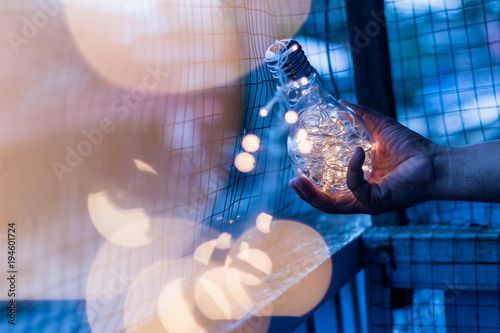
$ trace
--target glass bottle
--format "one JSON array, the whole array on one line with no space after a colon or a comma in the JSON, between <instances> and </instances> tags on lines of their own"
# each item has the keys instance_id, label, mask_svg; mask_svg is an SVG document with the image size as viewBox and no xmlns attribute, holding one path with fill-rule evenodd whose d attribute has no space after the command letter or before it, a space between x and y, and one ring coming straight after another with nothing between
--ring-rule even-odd
<instances>
[{"instance_id":1,"label":"glass bottle","mask_svg":"<svg viewBox=\"0 0 500 333\"><path fill-rule=\"evenodd\" d=\"M332 193L344 194L349 192L346 183L347 166L355 148L359 146L363 148L366 156L363 168L365 179L371 174L373 161L375 156L374 139L365 122L351 109L337 102L324 88L318 73L310 64L299 43L293 39L274 42L267 51L265 57L266 62L274 78L278 84L277 91L284 97L287 110L285 117L290 124L288 140L288 153L295 172L308 178L318 189Z\"/></svg>"}]
</instances>

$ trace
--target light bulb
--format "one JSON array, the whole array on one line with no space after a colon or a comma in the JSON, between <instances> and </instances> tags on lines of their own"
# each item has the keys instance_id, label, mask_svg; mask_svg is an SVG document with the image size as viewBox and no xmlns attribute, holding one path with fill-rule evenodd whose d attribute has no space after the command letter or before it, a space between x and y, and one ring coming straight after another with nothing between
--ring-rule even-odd
<instances>
[{"instance_id":1,"label":"light bulb","mask_svg":"<svg viewBox=\"0 0 500 333\"><path fill-rule=\"evenodd\" d=\"M373 161L375 157L374 141L372 135L365 122L353 111L335 100L324 88L319 75L310 64L301 47L297 41L288 39L275 42L270 46L265 55L267 65L278 84L277 90L285 99L288 112L293 111L298 115L298 120L294 122L287 121L290 125L288 141L288 152L295 172L308 178L318 189L329 192L343 194L349 191L346 184L347 167L356 147L361 147L365 152L365 161L363 167L365 179L371 174Z\"/></svg>"}]
</instances>

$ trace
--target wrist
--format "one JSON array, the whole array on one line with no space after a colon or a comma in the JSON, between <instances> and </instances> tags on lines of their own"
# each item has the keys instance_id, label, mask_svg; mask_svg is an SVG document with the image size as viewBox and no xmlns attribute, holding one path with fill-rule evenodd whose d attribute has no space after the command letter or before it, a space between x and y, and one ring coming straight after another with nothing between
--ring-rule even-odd
<instances>
[{"instance_id":1,"label":"wrist","mask_svg":"<svg viewBox=\"0 0 500 333\"><path fill-rule=\"evenodd\" d=\"M452 174L451 163L452 156L456 155L455 152L456 147L444 145L437 145L433 158L434 176L434 182L430 192L431 200L447 200L453 191L452 185L453 187L451 172Z\"/></svg>"},{"instance_id":2,"label":"wrist","mask_svg":"<svg viewBox=\"0 0 500 333\"><path fill-rule=\"evenodd\" d=\"M467 177L468 167L466 164L467 150L467 146L454 146L438 145L438 147L434 161L436 175L435 188L434 187L435 195L434 200L466 200L466 189L470 187L469 183L469 178Z\"/></svg>"}]
</instances>

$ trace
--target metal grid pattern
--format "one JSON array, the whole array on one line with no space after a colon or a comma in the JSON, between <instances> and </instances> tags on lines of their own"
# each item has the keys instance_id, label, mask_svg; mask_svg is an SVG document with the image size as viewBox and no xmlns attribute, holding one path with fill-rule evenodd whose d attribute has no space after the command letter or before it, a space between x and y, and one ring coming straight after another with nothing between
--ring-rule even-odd
<instances>
[{"instance_id":1,"label":"metal grid pattern","mask_svg":"<svg viewBox=\"0 0 500 333\"><path fill-rule=\"evenodd\" d=\"M276 34L276 26L290 19L285 8L274 8L272 1L224 1L210 2L139 1L124 5L118 1L52 1L48 10L42 2L27 0L1 5L2 27L6 34L13 33L27 40L19 45L4 37L1 55L6 68L2 73L2 143L1 150L2 212L2 219L15 218L25 231L19 238L24 257L19 260L24 275L22 299L39 302L32 312L36 320L24 323L26 330L69 332L75 329L68 323L80 321L82 316L99 317L89 324L95 331L123 331L123 284L130 285L141 271L162 260L173 260L192 255L197 246L223 232L229 232L234 239L255 222L256 215L265 212L277 218L292 218L299 221L326 221L332 218L303 203L287 185L293 175L286 152L286 127L280 114L271 112L265 119L258 113L272 96L275 86L266 67L261 66L265 50ZM296 16L308 16L296 35L305 45L306 52L334 95L354 101L353 67L350 55L344 2L340 1L315 1ZM125 215L141 209L141 217L148 216L148 229L132 233L119 244L95 225L89 206L89 198L97 198ZM241 141L249 132L261 137L261 149L255 153L256 168L248 173L239 172L232 162L242 150ZM203 47L195 48L188 37L177 44L167 35L158 37L157 33L170 30L180 16L198 30L193 33ZM219 51L222 45L233 45L239 52L225 54L250 70L237 77L230 77L228 69L217 65L226 61ZM88 147L86 134L100 126L104 122L113 127ZM181 77L174 67L170 73L163 66L171 60L180 61L179 68L193 60L198 66L189 66ZM161 275L190 273L194 269L191 261ZM33 29L23 27L25 19L48 18ZM85 152L70 165L66 163L69 150L80 151ZM76 313L65 299L78 299L83 311ZM56 311L58 319L40 327L40 318L51 318ZM63 173L55 171L53 162L68 166ZM222 21L235 23L231 31L221 27ZM165 40L174 43L178 51L164 47ZM166 19L163 15L172 5L175 9ZM141 237L151 243L134 244ZM108 282L118 286L118 290L108 288ZM19 318L29 310L20 308ZM31 32L30 38L23 37L24 31Z\"/></svg>"},{"instance_id":2,"label":"metal grid pattern","mask_svg":"<svg viewBox=\"0 0 500 333\"><path fill-rule=\"evenodd\" d=\"M372 332L498 332L500 325L499 319L500 309L499 299L500 293L500 229L492 227L446 226L442 225L433 227L425 226L395 227L374 227L363 235L366 262L369 264L367 270L370 277L367 283L369 309L368 315L370 319Z\"/></svg>"},{"instance_id":3,"label":"metal grid pattern","mask_svg":"<svg viewBox=\"0 0 500 333\"><path fill-rule=\"evenodd\" d=\"M482 1L462 1L416 0L414 1L385 1L387 25L391 58L392 75L398 120L410 128L440 144L459 145L472 144L500 138L500 2L488 0ZM410 223L465 223L487 225L500 223L500 205L485 203L453 202L428 202L406 210Z\"/></svg>"}]
</instances>

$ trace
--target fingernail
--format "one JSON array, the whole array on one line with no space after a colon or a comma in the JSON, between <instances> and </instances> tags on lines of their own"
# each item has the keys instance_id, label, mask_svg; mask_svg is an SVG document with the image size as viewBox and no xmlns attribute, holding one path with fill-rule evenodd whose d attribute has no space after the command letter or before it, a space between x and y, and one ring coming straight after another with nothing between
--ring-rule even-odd
<instances>
[{"instance_id":1,"label":"fingernail","mask_svg":"<svg viewBox=\"0 0 500 333\"><path fill-rule=\"evenodd\" d=\"M294 186L295 186L297 190L299 190L304 196L306 191L307 193L307 190L302 183L299 178L295 178Z\"/></svg>"}]
</instances>

